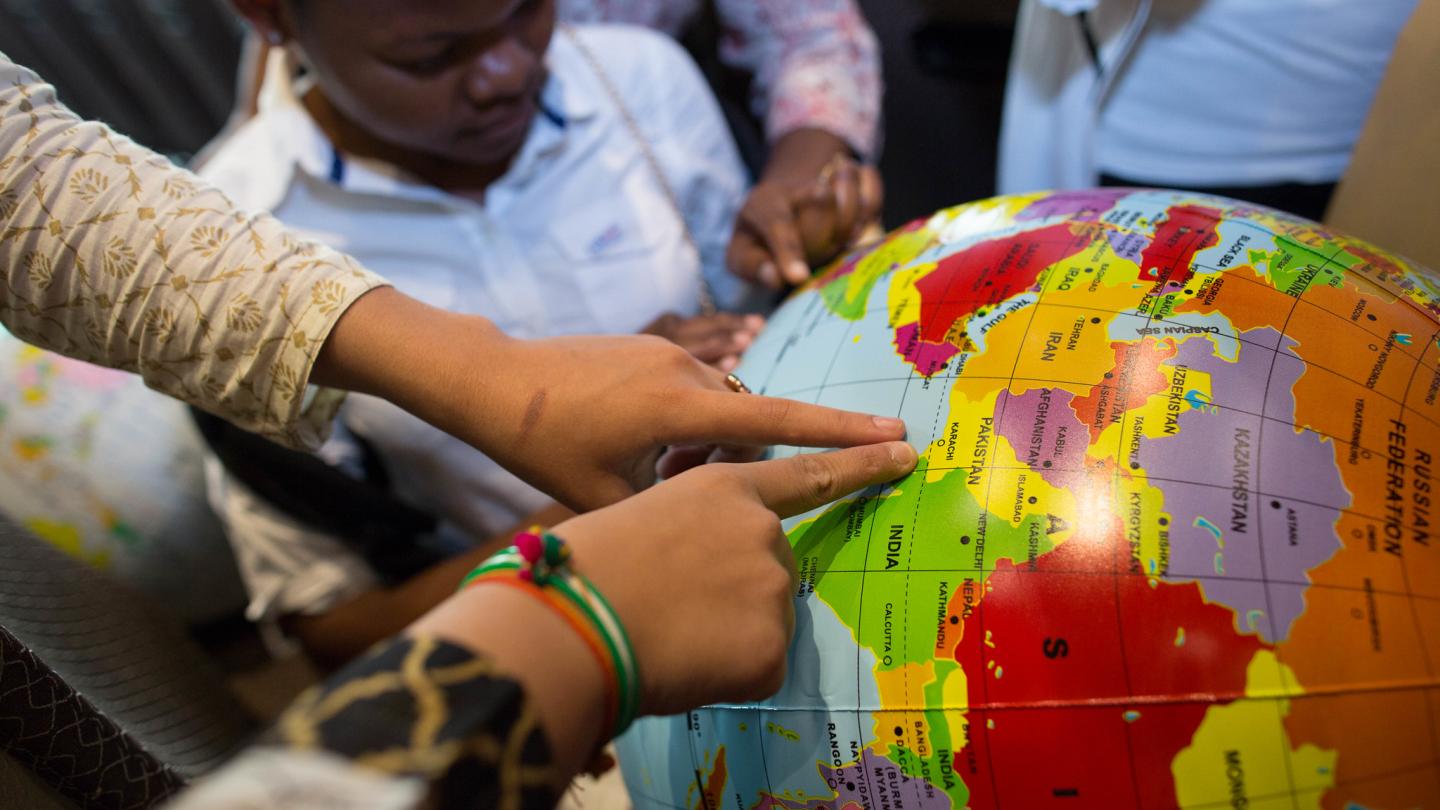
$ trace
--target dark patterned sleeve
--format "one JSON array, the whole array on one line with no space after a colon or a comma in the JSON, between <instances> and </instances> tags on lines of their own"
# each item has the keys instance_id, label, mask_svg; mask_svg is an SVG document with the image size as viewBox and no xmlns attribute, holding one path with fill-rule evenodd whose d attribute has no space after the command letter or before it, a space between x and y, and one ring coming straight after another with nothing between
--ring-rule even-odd
<instances>
[{"instance_id":1,"label":"dark patterned sleeve","mask_svg":"<svg viewBox=\"0 0 1440 810\"><path fill-rule=\"evenodd\" d=\"M432 637L399 639L384 645L300 697L255 748L184 796L178 807L234 808L260 806L310 807L346 805L390 809L421 807L529 810L556 806L549 751L535 714L518 683L496 672L490 661Z\"/></svg>"}]
</instances>

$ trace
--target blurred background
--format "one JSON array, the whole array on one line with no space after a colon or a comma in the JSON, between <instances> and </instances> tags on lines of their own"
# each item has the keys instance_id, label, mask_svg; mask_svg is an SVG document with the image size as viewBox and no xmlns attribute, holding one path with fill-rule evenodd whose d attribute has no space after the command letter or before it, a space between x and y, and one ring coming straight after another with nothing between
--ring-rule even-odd
<instances>
[{"instance_id":1,"label":"blurred background","mask_svg":"<svg viewBox=\"0 0 1440 810\"><path fill-rule=\"evenodd\" d=\"M0 0L0 52L36 70L58 88L61 98L79 114L104 121L143 144L184 164L220 130L233 110L245 27L225 0ZM886 86L884 150L880 165L887 182L886 225L897 225L938 208L992 194L996 143L1004 78L1017 0L860 0L882 46ZM718 92L735 93L735 84L715 82Z\"/></svg>"}]
</instances>

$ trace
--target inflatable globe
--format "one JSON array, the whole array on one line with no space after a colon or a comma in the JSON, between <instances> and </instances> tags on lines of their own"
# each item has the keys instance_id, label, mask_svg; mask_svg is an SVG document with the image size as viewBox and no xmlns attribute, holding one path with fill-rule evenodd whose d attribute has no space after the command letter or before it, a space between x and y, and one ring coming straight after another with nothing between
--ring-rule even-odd
<instances>
[{"instance_id":1,"label":"inflatable globe","mask_svg":"<svg viewBox=\"0 0 1440 810\"><path fill-rule=\"evenodd\" d=\"M203 445L183 404L150 389L135 375L83 363L29 345L0 328L0 513L41 539L150 596L187 622L200 623L238 613L245 605L243 586L221 527L206 503L201 459Z\"/></svg>"},{"instance_id":2,"label":"inflatable globe","mask_svg":"<svg viewBox=\"0 0 1440 810\"><path fill-rule=\"evenodd\" d=\"M1440 283L1396 255L1298 219L1231 200L1157 191L1110 189L996 198L939 212L832 266L780 308L737 372L756 392L905 418L921 461L912 475L786 522L799 569L798 623L786 686L763 704L715 706L640 723L619 744L626 782L637 808L804 810L960 808L1357 808L1440 807Z\"/></svg>"}]
</instances>

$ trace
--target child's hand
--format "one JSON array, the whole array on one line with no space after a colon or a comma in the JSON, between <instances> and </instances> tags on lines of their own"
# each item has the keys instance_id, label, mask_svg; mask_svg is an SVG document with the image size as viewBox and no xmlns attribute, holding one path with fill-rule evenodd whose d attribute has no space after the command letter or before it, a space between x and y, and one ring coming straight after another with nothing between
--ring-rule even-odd
<instances>
[{"instance_id":1,"label":"child's hand","mask_svg":"<svg viewBox=\"0 0 1440 810\"><path fill-rule=\"evenodd\" d=\"M724 313L683 318L670 312L658 318L644 329L642 333L663 337L682 347L699 360L726 372L733 370L738 364L740 356L752 342L765 322L761 316Z\"/></svg>"}]
</instances>

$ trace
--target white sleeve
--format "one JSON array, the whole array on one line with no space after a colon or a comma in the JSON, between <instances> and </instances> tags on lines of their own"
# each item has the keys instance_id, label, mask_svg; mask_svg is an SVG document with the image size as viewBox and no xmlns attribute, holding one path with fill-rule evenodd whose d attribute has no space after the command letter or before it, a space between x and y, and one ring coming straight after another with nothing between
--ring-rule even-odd
<instances>
[{"instance_id":1,"label":"white sleeve","mask_svg":"<svg viewBox=\"0 0 1440 810\"><path fill-rule=\"evenodd\" d=\"M366 562L335 536L310 529L253 492L227 472L219 460L211 454L204 460L208 501L221 520L236 557L250 600L246 616L254 622L271 623L288 614L313 615L323 613L340 603L378 586L378 580Z\"/></svg>"}]
</instances>

